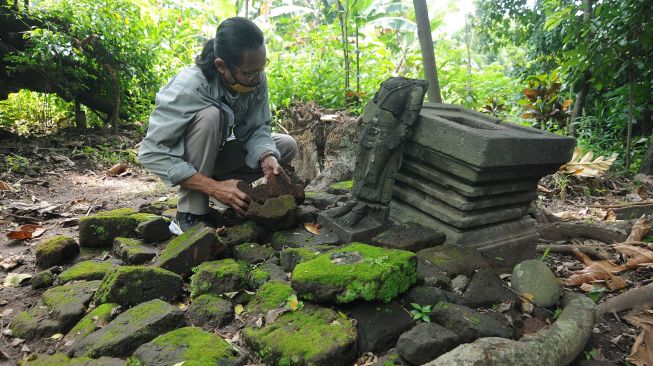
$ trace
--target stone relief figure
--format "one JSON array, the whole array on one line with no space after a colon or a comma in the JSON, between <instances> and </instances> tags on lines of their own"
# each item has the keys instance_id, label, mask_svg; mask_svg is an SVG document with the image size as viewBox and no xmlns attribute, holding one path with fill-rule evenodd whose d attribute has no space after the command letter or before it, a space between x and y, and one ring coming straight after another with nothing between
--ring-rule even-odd
<instances>
[{"instance_id":1,"label":"stone relief figure","mask_svg":"<svg viewBox=\"0 0 653 366\"><path fill-rule=\"evenodd\" d=\"M380 89L366 106L363 115L363 131L359 142L353 180L354 184L350 199L345 205L326 211L324 215L342 229L346 230L355 226L366 216L372 216L378 224L383 224L387 219L395 176L400 166L403 149L403 142L411 135L411 127L419 115L428 85L426 81L397 77L393 77L381 83Z\"/></svg>"}]
</instances>

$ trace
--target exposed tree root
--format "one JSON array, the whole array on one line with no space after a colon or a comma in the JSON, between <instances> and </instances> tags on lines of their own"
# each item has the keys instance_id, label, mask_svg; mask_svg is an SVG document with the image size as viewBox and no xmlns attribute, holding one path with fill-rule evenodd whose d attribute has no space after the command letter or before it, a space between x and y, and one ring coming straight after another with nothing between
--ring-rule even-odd
<instances>
[{"instance_id":1,"label":"exposed tree root","mask_svg":"<svg viewBox=\"0 0 653 366\"><path fill-rule=\"evenodd\" d=\"M539 252L545 252L547 247L550 247L550 252L556 253L573 254L573 250L577 249L582 252L595 259L602 260L608 260L612 259L605 253L596 249L586 246L573 245L561 244L552 244L548 245L537 245L536 249L538 253Z\"/></svg>"},{"instance_id":2,"label":"exposed tree root","mask_svg":"<svg viewBox=\"0 0 653 366\"><path fill-rule=\"evenodd\" d=\"M616 315L616 313L624 310L631 309L638 311L653 308L653 283L652 283L642 287L631 289L621 294L611 298L599 305L598 310L600 316L608 312Z\"/></svg>"},{"instance_id":3,"label":"exposed tree root","mask_svg":"<svg viewBox=\"0 0 653 366\"><path fill-rule=\"evenodd\" d=\"M588 238L597 240L608 244L624 242L628 236L628 232L616 226L600 222L595 223L581 222L556 222L548 224L537 224L537 231L541 239L554 241L567 240L574 238Z\"/></svg>"}]
</instances>

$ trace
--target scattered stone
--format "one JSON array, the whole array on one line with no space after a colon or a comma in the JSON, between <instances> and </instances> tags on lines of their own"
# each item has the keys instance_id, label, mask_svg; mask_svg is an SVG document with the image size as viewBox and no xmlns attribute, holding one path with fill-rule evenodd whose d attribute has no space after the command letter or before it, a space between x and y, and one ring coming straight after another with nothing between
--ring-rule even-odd
<instances>
[{"instance_id":1,"label":"scattered stone","mask_svg":"<svg viewBox=\"0 0 653 366\"><path fill-rule=\"evenodd\" d=\"M31 282L31 286L33 289L37 289L49 287L53 285L55 279L55 275L51 269L47 269L36 274L32 277Z\"/></svg>"},{"instance_id":2,"label":"scattered stone","mask_svg":"<svg viewBox=\"0 0 653 366\"><path fill-rule=\"evenodd\" d=\"M336 246L328 245L314 245L306 247L292 248L283 249L279 252L280 262L283 269L287 272L292 272L297 264L316 258L318 255L337 248Z\"/></svg>"},{"instance_id":3,"label":"scattered stone","mask_svg":"<svg viewBox=\"0 0 653 366\"><path fill-rule=\"evenodd\" d=\"M478 250L470 247L447 245L442 245L421 250L417 252L417 256L421 257L432 264L439 269L444 272L450 277L454 277L460 274L471 276L477 269L490 267L487 262Z\"/></svg>"},{"instance_id":4,"label":"scattered stone","mask_svg":"<svg viewBox=\"0 0 653 366\"><path fill-rule=\"evenodd\" d=\"M276 251L280 251L286 248L292 248L311 247L319 245L331 245L338 244L340 241L336 234L331 230L324 228L320 228L320 235L316 235L308 231L303 227L285 231L277 231L273 233L270 239L270 243Z\"/></svg>"},{"instance_id":5,"label":"scattered stone","mask_svg":"<svg viewBox=\"0 0 653 366\"><path fill-rule=\"evenodd\" d=\"M265 314L269 311L285 305L288 299L294 292L292 288L286 283L275 281L271 281L262 285L258 290L252 299L247 305L247 311L251 313Z\"/></svg>"},{"instance_id":6,"label":"scattered stone","mask_svg":"<svg viewBox=\"0 0 653 366\"><path fill-rule=\"evenodd\" d=\"M320 210L324 210L330 208L335 207L338 202L343 202L347 200L347 195L336 195L323 192L305 191L305 197L306 203L308 203Z\"/></svg>"},{"instance_id":7,"label":"scattered stone","mask_svg":"<svg viewBox=\"0 0 653 366\"><path fill-rule=\"evenodd\" d=\"M297 207L297 219L299 223L314 223L317 219L318 209L311 205L302 204Z\"/></svg>"},{"instance_id":8,"label":"scattered stone","mask_svg":"<svg viewBox=\"0 0 653 366\"><path fill-rule=\"evenodd\" d=\"M267 365L304 365L327 366L349 366L353 364L356 358L356 331L349 319L341 317L334 310L307 305L303 309L282 314L276 321L261 328L246 327L242 332L243 339Z\"/></svg>"},{"instance_id":9,"label":"scattered stone","mask_svg":"<svg viewBox=\"0 0 653 366\"><path fill-rule=\"evenodd\" d=\"M258 244L256 243L245 243L233 247L232 251L232 255L235 260L243 261L251 264L255 264L263 262L274 256L275 252L272 247Z\"/></svg>"},{"instance_id":10,"label":"scattered stone","mask_svg":"<svg viewBox=\"0 0 653 366\"><path fill-rule=\"evenodd\" d=\"M18 363L19 366L50 366L54 365L59 366L127 366L127 361L116 358L102 357L95 359L87 357L75 358L70 358L62 353L55 353L51 355L34 355L27 359Z\"/></svg>"},{"instance_id":11,"label":"scattered stone","mask_svg":"<svg viewBox=\"0 0 653 366\"><path fill-rule=\"evenodd\" d=\"M168 366L181 364L188 365L235 365L240 356L232 346L221 337L215 334L206 332L197 327L184 327L161 335L137 348L133 355L143 366Z\"/></svg>"},{"instance_id":12,"label":"scattered stone","mask_svg":"<svg viewBox=\"0 0 653 366\"><path fill-rule=\"evenodd\" d=\"M509 289L500 277L493 271L487 268L483 268L478 270L471 280L464 293L463 299L475 306L489 306L505 302L509 302L513 304L520 304L519 296Z\"/></svg>"},{"instance_id":13,"label":"scattered stone","mask_svg":"<svg viewBox=\"0 0 653 366\"><path fill-rule=\"evenodd\" d=\"M411 288L405 296L403 302L408 308L412 302L421 305L434 305L441 301L451 303L462 305L469 305L466 301L454 292L443 290L437 287L423 286L416 286Z\"/></svg>"},{"instance_id":14,"label":"scattered stone","mask_svg":"<svg viewBox=\"0 0 653 366\"><path fill-rule=\"evenodd\" d=\"M79 225L79 238L80 246L89 247L107 246L111 245L116 237L135 237L137 233L135 230L140 223L159 217L155 215L144 213L138 213L130 208L122 208L120 209L112 210L81 218Z\"/></svg>"},{"instance_id":15,"label":"scattered stone","mask_svg":"<svg viewBox=\"0 0 653 366\"><path fill-rule=\"evenodd\" d=\"M266 241L267 234L265 229L250 220L240 225L227 228L224 236L220 236L219 239L227 248L230 253L232 248L237 245L245 243L257 243Z\"/></svg>"},{"instance_id":16,"label":"scattered stone","mask_svg":"<svg viewBox=\"0 0 653 366\"><path fill-rule=\"evenodd\" d=\"M113 249L113 253L125 263L128 264L142 264L150 261L157 255L157 250L154 246L145 244L137 239L119 237L114 240Z\"/></svg>"},{"instance_id":17,"label":"scattered stone","mask_svg":"<svg viewBox=\"0 0 653 366\"><path fill-rule=\"evenodd\" d=\"M99 357L104 356L124 357L129 355L139 346L152 340L158 335L177 328L183 324L183 313L176 307L161 300L156 299L138 305L121 314L104 327L92 333L72 347L75 356Z\"/></svg>"},{"instance_id":18,"label":"scattered stone","mask_svg":"<svg viewBox=\"0 0 653 366\"><path fill-rule=\"evenodd\" d=\"M461 274L452 279L450 285L452 289L458 291L462 292L466 289L469 284L470 280L467 276Z\"/></svg>"},{"instance_id":19,"label":"scattered stone","mask_svg":"<svg viewBox=\"0 0 653 366\"><path fill-rule=\"evenodd\" d=\"M252 289L258 289L262 285L267 282L271 280L286 282L288 281L287 275L282 268L274 263L270 262L267 262L260 265L254 269L250 272L249 280L249 284Z\"/></svg>"},{"instance_id":20,"label":"scattered stone","mask_svg":"<svg viewBox=\"0 0 653 366\"><path fill-rule=\"evenodd\" d=\"M327 193L328 193L336 195L347 195L351 192L353 185L353 180L349 180L347 181L343 181L337 182L332 184L328 186Z\"/></svg>"},{"instance_id":21,"label":"scattered stone","mask_svg":"<svg viewBox=\"0 0 653 366\"><path fill-rule=\"evenodd\" d=\"M188 308L185 314L189 324L207 329L212 329L223 326L230 322L234 316L234 311L232 303L229 301L212 294L205 294L195 298Z\"/></svg>"},{"instance_id":22,"label":"scattered stone","mask_svg":"<svg viewBox=\"0 0 653 366\"><path fill-rule=\"evenodd\" d=\"M166 198L160 199L156 201L142 204L139 208L139 212L143 213L147 213L155 215L162 215L164 211L172 209L176 209L178 202L178 197L174 197L170 198Z\"/></svg>"},{"instance_id":23,"label":"scattered stone","mask_svg":"<svg viewBox=\"0 0 653 366\"><path fill-rule=\"evenodd\" d=\"M511 281L512 289L520 294L527 293L533 296L533 304L544 307L549 307L554 305L560 299L560 288L555 276L543 261L537 260L526 260L516 265L513 270Z\"/></svg>"},{"instance_id":24,"label":"scattered stone","mask_svg":"<svg viewBox=\"0 0 653 366\"><path fill-rule=\"evenodd\" d=\"M203 294L220 294L228 292L234 292L247 287L248 283L248 269L245 263L239 263L232 259L225 259L216 261L206 262L199 265L196 271L192 276L190 282L190 294L191 298L195 298Z\"/></svg>"},{"instance_id":25,"label":"scattered stone","mask_svg":"<svg viewBox=\"0 0 653 366\"><path fill-rule=\"evenodd\" d=\"M71 347L93 332L109 323L116 315L121 305L110 303L106 303L98 306L85 316L66 334L65 338L66 342L65 343L67 347Z\"/></svg>"},{"instance_id":26,"label":"scattered stone","mask_svg":"<svg viewBox=\"0 0 653 366\"><path fill-rule=\"evenodd\" d=\"M270 230L280 230L292 228L296 225L296 213L297 205L294 198L288 195L268 199L262 204L252 201L249 206L245 217Z\"/></svg>"},{"instance_id":27,"label":"scattered stone","mask_svg":"<svg viewBox=\"0 0 653 366\"><path fill-rule=\"evenodd\" d=\"M136 231L141 238L147 243L151 243L155 242L158 243L163 242L169 239L171 235L169 228L169 222L162 217L157 217L150 220L142 222L136 227Z\"/></svg>"},{"instance_id":28,"label":"scattered stone","mask_svg":"<svg viewBox=\"0 0 653 366\"><path fill-rule=\"evenodd\" d=\"M11 321L10 328L14 337L30 340L36 338L40 338L50 336L57 333L59 330L60 326L59 322L50 318L48 308L44 305L38 302L35 306L25 311L22 311L15 315Z\"/></svg>"},{"instance_id":29,"label":"scattered stone","mask_svg":"<svg viewBox=\"0 0 653 366\"><path fill-rule=\"evenodd\" d=\"M413 320L410 314L398 303L394 301L387 304L377 303L363 303L357 304L352 308L350 317L356 320L357 336L357 342L359 353L370 352L376 353L387 349L394 345L401 334L413 326Z\"/></svg>"},{"instance_id":30,"label":"scattered stone","mask_svg":"<svg viewBox=\"0 0 653 366\"><path fill-rule=\"evenodd\" d=\"M416 259L415 254L405 251L380 248L360 243L353 243L342 248L318 256L314 259L297 265L293 272L291 283L293 288L304 299L320 303L336 302L341 303L346 303L361 299L372 301L376 300L387 302L409 289L416 281Z\"/></svg>"},{"instance_id":31,"label":"scattered stone","mask_svg":"<svg viewBox=\"0 0 653 366\"><path fill-rule=\"evenodd\" d=\"M478 338L485 337L494 337L511 338L513 333L512 329L506 324L506 320L502 314L493 312L479 313L472 309L464 306L443 302L439 302L433 309L430 315L431 320L458 334L463 343L471 342Z\"/></svg>"},{"instance_id":32,"label":"scattered stone","mask_svg":"<svg viewBox=\"0 0 653 366\"><path fill-rule=\"evenodd\" d=\"M432 360L454 348L460 343L458 335L450 330L434 323L428 323L424 322L417 325L409 331L402 334L397 343L397 351L402 358L415 365L421 365Z\"/></svg>"},{"instance_id":33,"label":"scattered stone","mask_svg":"<svg viewBox=\"0 0 653 366\"><path fill-rule=\"evenodd\" d=\"M52 318L56 320L59 324L59 330L62 332L67 332L84 316L86 308L100 284L100 281L89 281L85 282L77 282L73 284L66 284L62 286L58 286L45 291L42 296L42 302L49 310Z\"/></svg>"},{"instance_id":34,"label":"scattered stone","mask_svg":"<svg viewBox=\"0 0 653 366\"><path fill-rule=\"evenodd\" d=\"M451 279L443 272L430 262L421 257L418 256L417 261L417 282L425 286L429 286L438 287L445 289L451 289Z\"/></svg>"},{"instance_id":35,"label":"scattered stone","mask_svg":"<svg viewBox=\"0 0 653 366\"><path fill-rule=\"evenodd\" d=\"M107 272L108 272L117 265L108 261L104 261L87 260L78 263L62 272L58 277L59 283L66 283L71 281L86 280L99 280L103 279Z\"/></svg>"},{"instance_id":36,"label":"scattered stone","mask_svg":"<svg viewBox=\"0 0 653 366\"><path fill-rule=\"evenodd\" d=\"M59 235L39 242L36 246L35 253L37 265L42 268L46 268L51 266L60 264L70 260L80 252L79 246L77 244L74 239L66 236Z\"/></svg>"},{"instance_id":37,"label":"scattered stone","mask_svg":"<svg viewBox=\"0 0 653 366\"><path fill-rule=\"evenodd\" d=\"M157 263L159 267L176 273L184 277L189 276L192 272L193 267L209 260L215 259L219 254L225 251L225 245L219 242L216 236L215 230L201 225L197 225L171 241L167 245L163 251Z\"/></svg>"},{"instance_id":38,"label":"scattered stone","mask_svg":"<svg viewBox=\"0 0 653 366\"><path fill-rule=\"evenodd\" d=\"M425 227L421 225L413 223L398 225L392 224L389 229L382 232L373 237L370 244L393 249L398 249L416 252L420 250L439 245L445 242L446 236L442 233L433 229Z\"/></svg>"},{"instance_id":39,"label":"scattered stone","mask_svg":"<svg viewBox=\"0 0 653 366\"><path fill-rule=\"evenodd\" d=\"M120 266L108 273L103 280L94 298L96 304L109 303L115 303L126 306L133 306L154 299L172 300L181 294L182 290L182 277L170 271L159 268L135 266Z\"/></svg>"}]
</instances>

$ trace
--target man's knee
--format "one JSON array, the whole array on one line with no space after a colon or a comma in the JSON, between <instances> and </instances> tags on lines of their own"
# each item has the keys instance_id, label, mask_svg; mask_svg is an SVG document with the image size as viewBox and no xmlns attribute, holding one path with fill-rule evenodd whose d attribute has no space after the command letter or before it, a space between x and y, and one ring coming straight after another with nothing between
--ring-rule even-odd
<instances>
[{"instance_id":1,"label":"man's knee","mask_svg":"<svg viewBox=\"0 0 653 366\"><path fill-rule=\"evenodd\" d=\"M281 157L280 163L284 164L288 164L297 154L298 150L298 146L296 140L292 136L284 134L273 134L273 138L275 142L276 146L280 153Z\"/></svg>"},{"instance_id":2,"label":"man's knee","mask_svg":"<svg viewBox=\"0 0 653 366\"><path fill-rule=\"evenodd\" d=\"M195 117L194 122L191 128L197 129L203 133L214 135L220 133L221 119L221 113L219 109L215 106L211 106L203 109L197 112Z\"/></svg>"}]
</instances>

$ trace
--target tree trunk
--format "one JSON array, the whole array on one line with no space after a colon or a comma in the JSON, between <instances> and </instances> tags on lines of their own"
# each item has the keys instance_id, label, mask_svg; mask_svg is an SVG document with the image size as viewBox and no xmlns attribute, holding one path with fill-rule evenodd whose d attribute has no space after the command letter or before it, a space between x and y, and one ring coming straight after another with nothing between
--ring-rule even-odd
<instances>
[{"instance_id":1,"label":"tree trunk","mask_svg":"<svg viewBox=\"0 0 653 366\"><path fill-rule=\"evenodd\" d=\"M633 99L633 74L632 69L629 73L629 98L628 117L626 149L626 156L625 165L626 171L630 170L631 161L632 139L633 115L634 102Z\"/></svg>"},{"instance_id":2,"label":"tree trunk","mask_svg":"<svg viewBox=\"0 0 653 366\"><path fill-rule=\"evenodd\" d=\"M580 80L582 84L581 88L576 97L576 101L573 108L569 123L568 130L570 136L576 136L576 127L574 123L578 117L580 117L583 109L586 102L589 91L591 75L591 71L588 69L583 74ZM591 21L592 17L593 6L594 0L584 0L583 18L585 23L587 24ZM588 42L593 38L594 34L593 32L589 31L585 37Z\"/></svg>"},{"instance_id":3,"label":"tree trunk","mask_svg":"<svg viewBox=\"0 0 653 366\"><path fill-rule=\"evenodd\" d=\"M76 99L74 104L75 118L75 125L77 129L81 130L85 130L87 127L86 115L84 111L82 110L80 102Z\"/></svg>"},{"instance_id":4,"label":"tree trunk","mask_svg":"<svg viewBox=\"0 0 653 366\"><path fill-rule=\"evenodd\" d=\"M426 0L413 0L417 22L418 36L420 44L423 62L424 76L429 85L427 93L429 101L437 103L442 103L441 92L437 75L437 71L434 54L434 50L427 7Z\"/></svg>"},{"instance_id":5,"label":"tree trunk","mask_svg":"<svg viewBox=\"0 0 653 366\"><path fill-rule=\"evenodd\" d=\"M104 64L104 66L110 75L112 80L113 90L113 109L111 113L111 124L113 129L113 133L116 134L119 132L120 107L121 101L120 82L118 77L118 73L117 69L113 66L108 64Z\"/></svg>"}]
</instances>

